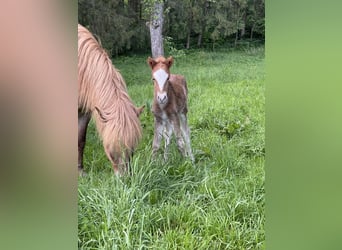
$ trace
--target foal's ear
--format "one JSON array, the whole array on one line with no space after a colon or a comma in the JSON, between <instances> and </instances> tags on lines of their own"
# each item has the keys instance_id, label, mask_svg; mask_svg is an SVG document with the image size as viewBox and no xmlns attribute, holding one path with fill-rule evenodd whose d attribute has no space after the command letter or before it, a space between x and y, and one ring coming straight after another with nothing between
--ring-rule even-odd
<instances>
[{"instance_id":1,"label":"foal's ear","mask_svg":"<svg viewBox=\"0 0 342 250\"><path fill-rule=\"evenodd\" d=\"M148 56L147 62L151 68L152 70L154 66L155 66L156 62L153 58L149 57Z\"/></svg>"},{"instance_id":2,"label":"foal's ear","mask_svg":"<svg viewBox=\"0 0 342 250\"><path fill-rule=\"evenodd\" d=\"M174 60L172 56L168 57L166 60L166 64L167 64L169 68L173 65Z\"/></svg>"}]
</instances>

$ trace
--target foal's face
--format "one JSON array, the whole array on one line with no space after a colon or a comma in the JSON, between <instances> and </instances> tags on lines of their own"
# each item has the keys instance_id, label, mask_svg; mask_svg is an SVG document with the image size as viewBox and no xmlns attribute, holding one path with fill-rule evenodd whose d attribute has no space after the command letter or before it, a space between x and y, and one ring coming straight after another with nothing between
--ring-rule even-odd
<instances>
[{"instance_id":1,"label":"foal's face","mask_svg":"<svg viewBox=\"0 0 342 250\"><path fill-rule=\"evenodd\" d=\"M153 74L154 88L157 100L159 104L166 104L168 100L167 93L167 88L169 77L169 73L167 73L167 71L161 68L160 68L153 72Z\"/></svg>"},{"instance_id":2,"label":"foal's face","mask_svg":"<svg viewBox=\"0 0 342 250\"><path fill-rule=\"evenodd\" d=\"M170 73L169 68L172 66L173 60L172 56L166 59L163 57L159 57L155 59L153 59L149 57L148 59L148 63L150 66L152 70L152 76L154 84L154 94L155 98L159 105L166 105L168 101L168 97L167 92L169 81Z\"/></svg>"}]
</instances>

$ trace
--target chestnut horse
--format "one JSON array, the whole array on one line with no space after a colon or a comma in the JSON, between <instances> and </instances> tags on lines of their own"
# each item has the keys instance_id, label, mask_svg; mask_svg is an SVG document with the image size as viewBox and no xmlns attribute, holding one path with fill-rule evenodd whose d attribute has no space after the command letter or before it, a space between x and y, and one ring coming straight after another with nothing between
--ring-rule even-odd
<instances>
[{"instance_id":1,"label":"chestnut horse","mask_svg":"<svg viewBox=\"0 0 342 250\"><path fill-rule=\"evenodd\" d=\"M112 165L113 169L116 174L120 174L127 171L127 164L142 135L141 125L138 117L143 108L136 108L133 103L128 94L125 82L121 75L113 65L108 55L93 36L85 27L78 25L78 91L79 95L78 100L78 168L81 173L83 169L83 153L86 141L87 127L92 115L95 121L97 129L102 139L105 152Z\"/></svg>"},{"instance_id":2,"label":"chestnut horse","mask_svg":"<svg viewBox=\"0 0 342 250\"><path fill-rule=\"evenodd\" d=\"M184 76L180 75L170 74L170 68L174 62L172 57L167 58L159 57L153 60L150 56L147 61L152 70L152 76L154 84L154 100L152 110L154 117L154 129L153 152L154 158L160 146L162 137L164 137L165 143L164 160L168 160L168 150L172 134L174 133L176 138L176 142L179 150L183 156L188 157L194 162L194 158L192 152L190 142L190 131L187 120L187 97L188 93L187 84Z\"/></svg>"}]
</instances>

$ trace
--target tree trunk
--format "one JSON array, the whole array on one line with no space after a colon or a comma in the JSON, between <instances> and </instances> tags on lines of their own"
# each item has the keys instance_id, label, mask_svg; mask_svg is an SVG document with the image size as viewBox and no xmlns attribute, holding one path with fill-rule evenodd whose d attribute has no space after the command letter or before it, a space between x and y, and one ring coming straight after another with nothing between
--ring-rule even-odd
<instances>
[{"instance_id":1,"label":"tree trunk","mask_svg":"<svg viewBox=\"0 0 342 250\"><path fill-rule=\"evenodd\" d=\"M190 22L189 20L187 35L187 40L186 49L189 49L190 47L191 29L192 31L192 16Z\"/></svg>"},{"instance_id":2,"label":"tree trunk","mask_svg":"<svg viewBox=\"0 0 342 250\"><path fill-rule=\"evenodd\" d=\"M201 24L201 30L198 37L197 46L200 47L202 46L202 40L205 29L207 17L208 13L209 3L208 1L205 1L202 7L202 12L203 14Z\"/></svg>"},{"instance_id":3,"label":"tree trunk","mask_svg":"<svg viewBox=\"0 0 342 250\"><path fill-rule=\"evenodd\" d=\"M139 20L140 16L140 6L139 6L140 4L138 0L128 0L128 5L133 12L134 16L134 17L136 20L137 21Z\"/></svg>"},{"instance_id":4,"label":"tree trunk","mask_svg":"<svg viewBox=\"0 0 342 250\"><path fill-rule=\"evenodd\" d=\"M186 49L189 49L190 47L190 32L188 32L187 38Z\"/></svg>"},{"instance_id":5,"label":"tree trunk","mask_svg":"<svg viewBox=\"0 0 342 250\"><path fill-rule=\"evenodd\" d=\"M200 47L201 47L202 41L202 32L203 34L202 30L198 37L197 46Z\"/></svg>"},{"instance_id":6,"label":"tree trunk","mask_svg":"<svg viewBox=\"0 0 342 250\"><path fill-rule=\"evenodd\" d=\"M250 40L254 39L253 38L254 26L255 26L254 23L251 28L250 35Z\"/></svg>"},{"instance_id":7,"label":"tree trunk","mask_svg":"<svg viewBox=\"0 0 342 250\"><path fill-rule=\"evenodd\" d=\"M235 36L234 47L236 47L237 46L238 36L239 31L237 28Z\"/></svg>"},{"instance_id":8,"label":"tree trunk","mask_svg":"<svg viewBox=\"0 0 342 250\"><path fill-rule=\"evenodd\" d=\"M247 14L245 10L243 12L243 18L244 24L241 30L240 37L241 40L245 35L246 31L247 18Z\"/></svg>"},{"instance_id":9,"label":"tree trunk","mask_svg":"<svg viewBox=\"0 0 342 250\"><path fill-rule=\"evenodd\" d=\"M139 20L142 20L142 5L144 4L140 3L139 4Z\"/></svg>"},{"instance_id":10,"label":"tree trunk","mask_svg":"<svg viewBox=\"0 0 342 250\"><path fill-rule=\"evenodd\" d=\"M163 39L162 35L163 25L163 2L156 1L154 5L154 10L151 15L151 19L149 24L151 41L151 47L152 57L155 58L159 56L164 56Z\"/></svg>"},{"instance_id":11,"label":"tree trunk","mask_svg":"<svg viewBox=\"0 0 342 250\"><path fill-rule=\"evenodd\" d=\"M189 11L188 16L189 14L188 19L188 23L187 38L186 49L189 49L190 47L191 33L192 29L193 17L193 13L192 9L193 7L190 1Z\"/></svg>"}]
</instances>

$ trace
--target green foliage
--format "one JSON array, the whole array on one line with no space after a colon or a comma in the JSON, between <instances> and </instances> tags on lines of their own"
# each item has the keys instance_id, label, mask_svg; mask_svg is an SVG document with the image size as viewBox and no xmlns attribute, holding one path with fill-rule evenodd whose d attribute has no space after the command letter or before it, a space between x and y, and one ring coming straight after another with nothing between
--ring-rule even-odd
<instances>
[{"instance_id":1,"label":"green foliage","mask_svg":"<svg viewBox=\"0 0 342 250\"><path fill-rule=\"evenodd\" d=\"M188 115L191 132L192 147L196 158L195 166L180 156L173 140L170 151L172 155L165 164L161 157L155 161L151 160L151 149L153 134L153 116L150 110L153 94L153 86L151 82L150 70L146 62L147 55L131 57L120 57L113 61L127 82L129 93L136 105L147 105L141 116L144 136L134 155L132 163L132 176L118 178L114 176L109 162L105 156L93 122L90 124L85 152L85 164L88 175L79 179L78 249L265 249L265 191L264 187L265 119L265 97L264 48L258 48L239 50L222 50L213 52L199 51L190 51L184 56L176 60L171 72L186 75L189 89L189 111Z\"/></svg>"},{"instance_id":2,"label":"green foliage","mask_svg":"<svg viewBox=\"0 0 342 250\"><path fill-rule=\"evenodd\" d=\"M175 58L180 58L185 56L185 54L184 50L180 49L177 49L173 41L172 37L164 37L164 50L166 55L171 55Z\"/></svg>"},{"instance_id":3,"label":"green foliage","mask_svg":"<svg viewBox=\"0 0 342 250\"><path fill-rule=\"evenodd\" d=\"M215 48L229 44L236 46L238 41L255 38L263 40L265 36L265 13L264 0L175 0L164 2L164 16L163 35L166 39L165 42L173 42L168 53L174 53L180 57L183 49L202 47ZM150 46L150 39L149 30L147 25L150 21L153 7L156 0L131 0L127 1L119 0L100 0L94 1L78 0L78 22L87 27L101 39L103 45L112 56L116 56L119 54L127 54L128 51L148 53ZM166 43L164 47L170 46Z\"/></svg>"},{"instance_id":4,"label":"green foliage","mask_svg":"<svg viewBox=\"0 0 342 250\"><path fill-rule=\"evenodd\" d=\"M139 9L133 10L128 4L128 2L120 0L99 0L95 1L79 0L78 3L78 21L101 39L103 47L108 51L111 56L116 56L124 51L137 50L145 50L146 47L149 40L149 35L144 23L140 21L138 14ZM136 8L140 8L139 1L134 1L138 3L135 4ZM129 1L130 4L133 1Z\"/></svg>"}]
</instances>

